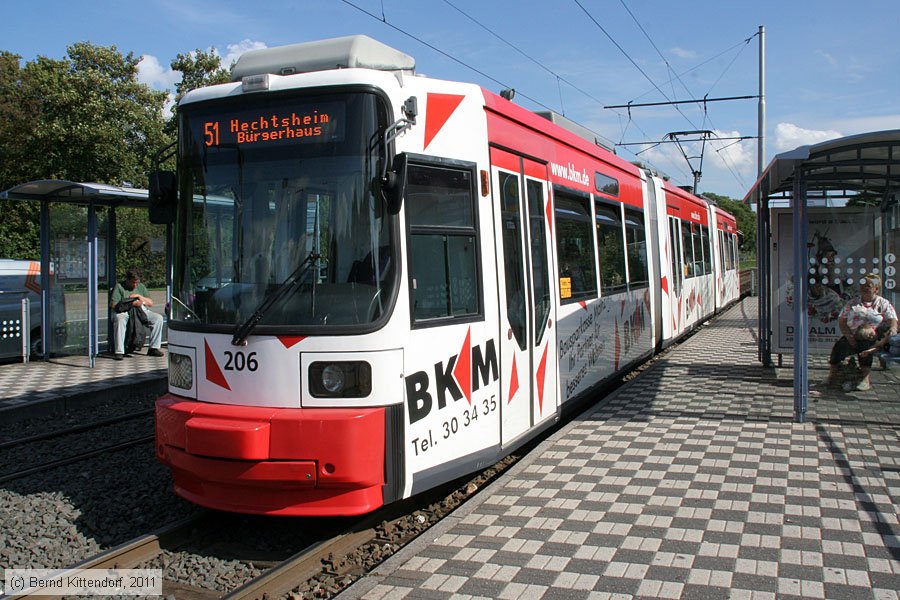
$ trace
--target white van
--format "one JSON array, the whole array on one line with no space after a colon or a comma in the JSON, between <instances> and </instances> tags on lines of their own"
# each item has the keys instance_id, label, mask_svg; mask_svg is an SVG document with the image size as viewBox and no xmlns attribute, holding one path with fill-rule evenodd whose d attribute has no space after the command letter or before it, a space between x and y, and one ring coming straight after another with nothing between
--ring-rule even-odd
<instances>
[{"instance_id":1,"label":"white van","mask_svg":"<svg viewBox=\"0 0 900 600\"><path fill-rule=\"evenodd\" d=\"M29 326L31 354L42 354L41 338L42 306L40 261L34 260L0 259L0 358L18 357L22 355L22 336L24 331L22 320L22 300L27 297L30 302ZM65 335L65 315L64 296L59 286L51 284L52 301L54 305L53 318L57 324L54 328L54 335ZM51 269L51 278L56 276Z\"/></svg>"}]
</instances>

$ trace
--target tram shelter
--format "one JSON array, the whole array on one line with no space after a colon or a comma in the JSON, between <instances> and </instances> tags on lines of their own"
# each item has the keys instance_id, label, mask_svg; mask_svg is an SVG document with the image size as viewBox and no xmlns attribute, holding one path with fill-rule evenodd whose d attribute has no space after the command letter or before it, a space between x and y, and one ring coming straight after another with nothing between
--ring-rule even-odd
<instances>
[{"instance_id":1,"label":"tram shelter","mask_svg":"<svg viewBox=\"0 0 900 600\"><path fill-rule=\"evenodd\" d=\"M758 208L758 264L760 276L758 357L764 366L772 366L774 354L781 364L783 354L793 354L794 371L794 419L803 423L808 406L810 357L817 364L824 364L834 343L841 336L837 318L843 305L857 295L862 276L873 272L883 279L880 293L897 308L900 295L900 150L900 129L855 135L797 148L774 158L743 200Z\"/></svg>"},{"instance_id":2,"label":"tram shelter","mask_svg":"<svg viewBox=\"0 0 900 600\"><path fill-rule=\"evenodd\" d=\"M92 368L96 357L112 338L112 326L109 316L109 292L116 284L117 251L120 243L118 220L145 219L149 207L148 190L95 183L81 183L63 180L38 180L18 185L0 193L0 200L40 202L40 234L41 348L45 359L53 355L87 355ZM166 284L165 300L158 302L158 310L164 308L168 297L170 232L166 226L151 226L149 239L137 240L137 248L153 262L160 262ZM50 300L61 296L65 299L62 303Z\"/></svg>"}]
</instances>

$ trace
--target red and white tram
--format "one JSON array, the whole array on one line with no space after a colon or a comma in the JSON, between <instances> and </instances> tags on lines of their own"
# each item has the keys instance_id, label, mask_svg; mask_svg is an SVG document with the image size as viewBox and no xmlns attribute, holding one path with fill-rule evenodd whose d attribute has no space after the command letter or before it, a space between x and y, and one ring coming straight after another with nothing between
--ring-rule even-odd
<instances>
[{"instance_id":1,"label":"red and white tram","mask_svg":"<svg viewBox=\"0 0 900 600\"><path fill-rule=\"evenodd\" d=\"M282 515L344 515L364 513L495 462L557 420L564 406L656 351L737 298L735 222L731 216L583 137L478 86L415 76L413 58L363 36L248 52L235 66L232 83L191 91L180 103L177 177L156 176L155 202L174 211L174 270L169 339L169 392L156 402L157 457L172 469L177 494L198 504L228 511Z\"/></svg>"}]
</instances>

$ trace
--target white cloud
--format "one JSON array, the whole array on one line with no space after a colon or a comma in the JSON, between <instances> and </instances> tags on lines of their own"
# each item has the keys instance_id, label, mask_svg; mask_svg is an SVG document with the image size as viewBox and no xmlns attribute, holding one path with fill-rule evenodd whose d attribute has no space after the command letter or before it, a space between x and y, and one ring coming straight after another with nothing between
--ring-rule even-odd
<instances>
[{"instance_id":1,"label":"white cloud","mask_svg":"<svg viewBox=\"0 0 900 600\"><path fill-rule=\"evenodd\" d=\"M267 48L267 46L264 42L258 41L254 41L247 39L245 39L238 43L227 45L227 54L222 59L222 66L227 69L245 52L252 50ZM218 55L218 51L214 50Z\"/></svg>"},{"instance_id":2,"label":"white cloud","mask_svg":"<svg viewBox=\"0 0 900 600\"><path fill-rule=\"evenodd\" d=\"M756 166L757 155L756 141L751 139L746 140L728 139L717 141L713 138L710 144L713 151L712 156L718 157L718 162L726 168L732 169L744 175L751 173ZM715 130L714 132L718 138L738 138L743 136L740 131L725 131Z\"/></svg>"},{"instance_id":3,"label":"white cloud","mask_svg":"<svg viewBox=\"0 0 900 600\"><path fill-rule=\"evenodd\" d=\"M830 53L820 49L821 50L816 50L816 54L820 55L822 57L828 62L830 66L835 67L839 66L837 59L833 57Z\"/></svg>"},{"instance_id":4,"label":"white cloud","mask_svg":"<svg viewBox=\"0 0 900 600\"><path fill-rule=\"evenodd\" d=\"M778 123L775 129L775 134L773 144L777 151L782 152L794 149L800 146L814 144L828 140L843 137L841 132L833 130L815 130L805 129L790 123Z\"/></svg>"},{"instance_id":5,"label":"white cloud","mask_svg":"<svg viewBox=\"0 0 900 600\"><path fill-rule=\"evenodd\" d=\"M684 59L696 59L698 56L697 52L692 50L684 49L680 47L674 47L669 51L679 58Z\"/></svg>"},{"instance_id":6,"label":"white cloud","mask_svg":"<svg viewBox=\"0 0 900 600\"><path fill-rule=\"evenodd\" d=\"M139 82L144 83L155 89L171 89L181 78L181 74L168 67L164 67L154 55L143 55L140 60L137 67L138 71L137 78Z\"/></svg>"}]
</instances>

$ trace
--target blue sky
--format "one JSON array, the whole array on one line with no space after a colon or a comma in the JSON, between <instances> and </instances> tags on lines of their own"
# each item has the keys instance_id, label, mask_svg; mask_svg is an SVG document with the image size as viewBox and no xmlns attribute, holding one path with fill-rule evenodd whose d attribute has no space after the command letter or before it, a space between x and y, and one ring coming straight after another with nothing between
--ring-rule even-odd
<instances>
[{"instance_id":1,"label":"blue sky","mask_svg":"<svg viewBox=\"0 0 900 600\"><path fill-rule=\"evenodd\" d=\"M27 3L9 0L0 4L4 32L0 47L30 60L39 55L62 59L69 44L85 40L142 56L141 78L158 89L172 89L176 78L168 66L177 53L214 48L228 62L244 50L363 33L416 57L418 72L436 78L473 82L495 91L507 86L517 89L516 102L530 109L553 109L618 143L656 142L672 131L713 130L720 138L757 135L757 100L710 103L706 112L698 106L635 108L630 111L603 109L607 105L697 98L754 95L758 92L758 26L766 28L766 164L775 154L804 144L861 132L900 128L900 1L872 0L856 4L835 1L623 0L334 0L187 1L33 0ZM700 189L741 198L756 179L756 141L711 141L704 154ZM691 168L672 143L655 146L621 146L616 152L627 159L648 162L680 184L691 184ZM688 156L699 157L699 146L688 147Z\"/></svg>"}]
</instances>

